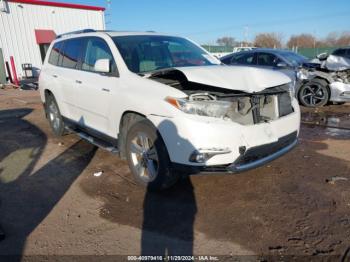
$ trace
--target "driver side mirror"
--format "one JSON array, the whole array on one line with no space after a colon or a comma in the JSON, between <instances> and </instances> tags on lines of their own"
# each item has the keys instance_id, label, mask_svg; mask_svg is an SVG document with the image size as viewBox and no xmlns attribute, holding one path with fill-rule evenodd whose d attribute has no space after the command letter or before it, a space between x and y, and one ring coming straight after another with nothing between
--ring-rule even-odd
<instances>
[{"instance_id":1,"label":"driver side mirror","mask_svg":"<svg viewBox=\"0 0 350 262\"><path fill-rule=\"evenodd\" d=\"M111 70L110 64L110 60L108 59L98 59L95 63L94 67L94 71L96 72L103 73L110 73L110 68Z\"/></svg>"},{"instance_id":2,"label":"driver side mirror","mask_svg":"<svg viewBox=\"0 0 350 262\"><path fill-rule=\"evenodd\" d=\"M326 60L328 56L328 53L322 53L320 54L319 54L315 57L318 58L320 61L325 60Z\"/></svg>"}]
</instances>

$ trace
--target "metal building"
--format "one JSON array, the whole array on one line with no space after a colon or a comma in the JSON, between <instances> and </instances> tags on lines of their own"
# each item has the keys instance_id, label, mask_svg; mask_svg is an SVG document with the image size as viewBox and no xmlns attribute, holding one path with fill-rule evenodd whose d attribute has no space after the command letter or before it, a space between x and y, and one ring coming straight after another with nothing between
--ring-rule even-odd
<instances>
[{"instance_id":1,"label":"metal building","mask_svg":"<svg viewBox=\"0 0 350 262\"><path fill-rule=\"evenodd\" d=\"M48 47L52 40L55 39L56 35L71 31L79 30L89 28L97 30L105 30L104 12L105 8L101 7L62 3L38 0L0 0L0 50L3 54L0 60L10 62L10 57L13 56L18 77L23 77L24 73L22 69L22 64L32 64L34 74L37 74L40 69ZM5 70L1 67L0 70Z\"/></svg>"}]
</instances>

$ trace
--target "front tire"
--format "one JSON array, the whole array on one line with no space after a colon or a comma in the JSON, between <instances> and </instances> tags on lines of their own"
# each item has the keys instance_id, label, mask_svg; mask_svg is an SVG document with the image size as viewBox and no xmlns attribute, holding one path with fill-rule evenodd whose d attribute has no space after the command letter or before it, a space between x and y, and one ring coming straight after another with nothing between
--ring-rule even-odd
<instances>
[{"instance_id":1,"label":"front tire","mask_svg":"<svg viewBox=\"0 0 350 262\"><path fill-rule=\"evenodd\" d=\"M50 124L52 130L55 136L59 137L65 135L66 133L65 123L64 122L58 106L56 101L53 95L50 94L46 96L46 104L45 108L46 114Z\"/></svg>"},{"instance_id":2,"label":"front tire","mask_svg":"<svg viewBox=\"0 0 350 262\"><path fill-rule=\"evenodd\" d=\"M328 88L327 89L328 84L325 80L319 79L314 79L306 83L300 88L299 95L299 101L303 106L308 107L321 107L327 104L330 96Z\"/></svg>"},{"instance_id":3,"label":"front tire","mask_svg":"<svg viewBox=\"0 0 350 262\"><path fill-rule=\"evenodd\" d=\"M152 124L152 123L145 119L134 124L130 129L127 135L126 142L126 155L129 166L135 180L141 185L153 191L157 191L169 188L176 183L178 179L178 175L172 172L171 165L166 146L157 130Z\"/></svg>"}]
</instances>

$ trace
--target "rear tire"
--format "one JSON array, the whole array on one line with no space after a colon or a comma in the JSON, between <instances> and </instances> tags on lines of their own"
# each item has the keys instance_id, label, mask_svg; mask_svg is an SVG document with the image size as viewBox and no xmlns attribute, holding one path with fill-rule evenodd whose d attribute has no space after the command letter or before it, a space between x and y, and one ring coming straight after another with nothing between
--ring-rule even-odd
<instances>
[{"instance_id":1,"label":"rear tire","mask_svg":"<svg viewBox=\"0 0 350 262\"><path fill-rule=\"evenodd\" d=\"M314 79L301 86L300 88L298 97L299 101L303 106L308 107L321 107L327 104L329 100L330 95L328 87L328 83L324 80L320 79Z\"/></svg>"},{"instance_id":2,"label":"rear tire","mask_svg":"<svg viewBox=\"0 0 350 262\"><path fill-rule=\"evenodd\" d=\"M50 124L52 130L55 136L59 137L65 135L66 133L66 129L65 124L56 101L53 95L52 94L48 94L47 96L46 94L46 103L45 108L46 114Z\"/></svg>"},{"instance_id":3,"label":"rear tire","mask_svg":"<svg viewBox=\"0 0 350 262\"><path fill-rule=\"evenodd\" d=\"M134 124L130 129L127 135L126 142L126 155L129 167L136 181L141 185L153 191L159 191L173 186L177 181L179 176L176 173L172 172L170 159L165 145L160 135L152 124L152 123L145 119Z\"/></svg>"}]
</instances>

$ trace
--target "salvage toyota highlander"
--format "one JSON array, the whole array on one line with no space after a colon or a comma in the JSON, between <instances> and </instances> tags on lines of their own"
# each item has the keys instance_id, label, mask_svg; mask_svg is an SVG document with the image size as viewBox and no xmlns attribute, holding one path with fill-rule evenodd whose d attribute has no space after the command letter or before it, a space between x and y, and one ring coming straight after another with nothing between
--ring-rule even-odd
<instances>
[{"instance_id":1,"label":"salvage toyota highlander","mask_svg":"<svg viewBox=\"0 0 350 262\"><path fill-rule=\"evenodd\" d=\"M277 158L296 146L300 123L300 112L298 103L293 94L293 88L288 77L281 73L265 69L223 65L219 61L193 42L184 38L159 34L152 32L121 32L84 30L60 35L51 45L40 74L39 83L41 96L50 125L55 135L60 136L72 131L88 141L102 148L118 154L122 158L126 158L132 174L138 182L152 190L159 190L172 186L182 174L217 172L237 173L257 167Z\"/></svg>"}]
</instances>

